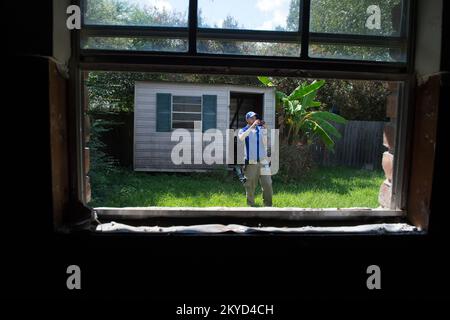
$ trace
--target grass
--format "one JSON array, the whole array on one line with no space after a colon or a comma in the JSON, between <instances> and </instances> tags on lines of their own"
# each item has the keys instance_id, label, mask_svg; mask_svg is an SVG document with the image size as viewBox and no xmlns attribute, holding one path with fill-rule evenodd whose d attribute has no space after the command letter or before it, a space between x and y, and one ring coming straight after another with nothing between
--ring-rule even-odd
<instances>
[{"instance_id":1,"label":"grass","mask_svg":"<svg viewBox=\"0 0 450 320\"><path fill-rule=\"evenodd\" d=\"M223 206L233 207L246 206L245 191L240 182L227 172L176 174L135 172L123 169L107 174L96 174L91 177L92 185L92 200L90 205L94 207L106 206L110 207L143 206L192 206L196 207ZM357 207L378 207L378 194L380 186L384 179L383 171L372 171L340 167L336 168L318 168L312 171L299 181L286 183L282 182L278 176L273 177L273 206L278 207L332 208ZM262 206L262 196L258 186L256 204Z\"/></svg>"}]
</instances>

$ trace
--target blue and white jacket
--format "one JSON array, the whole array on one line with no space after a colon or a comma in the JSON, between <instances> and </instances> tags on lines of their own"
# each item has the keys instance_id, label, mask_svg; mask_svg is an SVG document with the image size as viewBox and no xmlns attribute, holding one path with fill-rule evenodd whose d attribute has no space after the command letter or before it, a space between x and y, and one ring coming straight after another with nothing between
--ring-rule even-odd
<instances>
[{"instance_id":1,"label":"blue and white jacket","mask_svg":"<svg viewBox=\"0 0 450 320\"><path fill-rule=\"evenodd\" d=\"M267 129L259 125L254 127L250 130L250 125L246 125L245 127L239 130L238 136L241 141L245 141L245 163L253 164L258 162L265 163L267 162L267 149L266 151L267 143Z\"/></svg>"}]
</instances>

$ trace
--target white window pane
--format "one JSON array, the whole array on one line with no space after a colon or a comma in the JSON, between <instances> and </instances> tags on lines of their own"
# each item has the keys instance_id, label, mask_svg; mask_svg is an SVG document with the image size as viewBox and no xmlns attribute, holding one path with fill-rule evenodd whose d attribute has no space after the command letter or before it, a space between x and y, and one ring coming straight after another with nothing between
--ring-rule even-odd
<instances>
[{"instance_id":1,"label":"white window pane","mask_svg":"<svg viewBox=\"0 0 450 320\"><path fill-rule=\"evenodd\" d=\"M346 45L326 44L311 44L309 48L309 56L316 58L343 59L352 60L377 61L396 62L406 62L406 50L403 48L389 48L379 47L357 46Z\"/></svg>"},{"instance_id":2,"label":"white window pane","mask_svg":"<svg viewBox=\"0 0 450 320\"><path fill-rule=\"evenodd\" d=\"M298 31L299 23L299 18L300 0L198 0L198 27L213 28L238 29L267 30Z\"/></svg>"},{"instance_id":3,"label":"white window pane","mask_svg":"<svg viewBox=\"0 0 450 320\"><path fill-rule=\"evenodd\" d=\"M186 52L188 49L188 43L187 39L176 39L152 38L108 37L88 37L82 38L81 45L82 50L83 49L119 50L154 51L179 52Z\"/></svg>"},{"instance_id":4,"label":"white window pane","mask_svg":"<svg viewBox=\"0 0 450 320\"><path fill-rule=\"evenodd\" d=\"M290 43L268 42L235 41L227 40L199 40L197 43L197 51L203 53L223 54L244 55L274 56L299 56L301 47L300 43Z\"/></svg>"},{"instance_id":5,"label":"white window pane","mask_svg":"<svg viewBox=\"0 0 450 320\"><path fill-rule=\"evenodd\" d=\"M180 27L186 27L188 23L188 12L189 0L87 0L84 20L86 24L115 25L175 26Z\"/></svg>"},{"instance_id":6,"label":"white window pane","mask_svg":"<svg viewBox=\"0 0 450 320\"><path fill-rule=\"evenodd\" d=\"M365 0L311 0L310 31L321 33L337 33L348 34L371 35L396 36L400 35L400 30L405 10L403 8L405 4L400 0L385 0L381 1Z\"/></svg>"}]
</instances>

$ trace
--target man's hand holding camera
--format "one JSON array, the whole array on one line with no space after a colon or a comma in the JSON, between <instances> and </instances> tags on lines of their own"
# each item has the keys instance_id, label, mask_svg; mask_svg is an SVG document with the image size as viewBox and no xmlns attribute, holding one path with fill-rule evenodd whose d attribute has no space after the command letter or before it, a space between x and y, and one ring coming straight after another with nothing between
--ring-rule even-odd
<instances>
[{"instance_id":1,"label":"man's hand holding camera","mask_svg":"<svg viewBox=\"0 0 450 320\"><path fill-rule=\"evenodd\" d=\"M263 126L261 127L266 128L266 125L264 120L256 119L251 126L251 128L253 128L258 125Z\"/></svg>"}]
</instances>

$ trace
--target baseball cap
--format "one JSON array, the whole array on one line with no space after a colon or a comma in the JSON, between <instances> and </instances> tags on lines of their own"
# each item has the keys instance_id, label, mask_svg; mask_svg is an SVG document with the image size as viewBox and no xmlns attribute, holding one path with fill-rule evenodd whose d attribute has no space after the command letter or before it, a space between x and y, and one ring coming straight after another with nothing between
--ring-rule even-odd
<instances>
[{"instance_id":1,"label":"baseball cap","mask_svg":"<svg viewBox=\"0 0 450 320\"><path fill-rule=\"evenodd\" d=\"M256 113L252 111L251 111L247 113L246 112L245 118L246 120L256 115Z\"/></svg>"}]
</instances>

